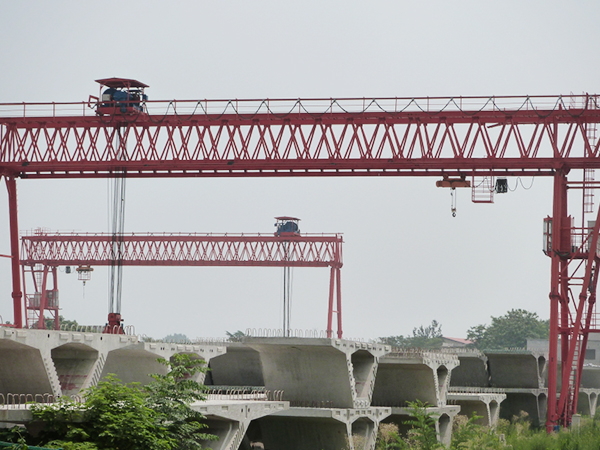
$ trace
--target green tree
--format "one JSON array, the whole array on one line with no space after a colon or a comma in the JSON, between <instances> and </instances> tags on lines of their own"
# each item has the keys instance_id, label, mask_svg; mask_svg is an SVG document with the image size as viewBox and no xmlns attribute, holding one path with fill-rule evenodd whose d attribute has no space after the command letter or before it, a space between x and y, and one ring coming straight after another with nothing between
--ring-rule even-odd
<instances>
[{"instance_id":1,"label":"green tree","mask_svg":"<svg viewBox=\"0 0 600 450\"><path fill-rule=\"evenodd\" d=\"M175 343L190 342L190 340L185 334L175 333L176 334L171 334L163 338L163 342Z\"/></svg>"},{"instance_id":2,"label":"green tree","mask_svg":"<svg viewBox=\"0 0 600 450\"><path fill-rule=\"evenodd\" d=\"M397 347L431 348L441 348L443 343L443 337L441 324L435 320L433 320L430 325L417 327L413 328L412 336L391 336L378 338L379 341L385 344Z\"/></svg>"},{"instance_id":3,"label":"green tree","mask_svg":"<svg viewBox=\"0 0 600 450\"><path fill-rule=\"evenodd\" d=\"M241 342L244 337L246 337L246 334L239 330L234 333L229 333L231 332L226 331L226 333L228 337L228 341L233 342Z\"/></svg>"},{"instance_id":4,"label":"green tree","mask_svg":"<svg viewBox=\"0 0 600 450\"><path fill-rule=\"evenodd\" d=\"M201 359L194 359L188 354L175 354L170 361L161 358L157 361L169 368L167 375L154 374L150 376L155 380L144 388L148 394L147 403L157 414L158 424L166 428L170 436L178 442L177 448L181 450L192 450L201 448L200 441L217 440L216 436L208 434L204 432L207 427L202 421L206 419L201 413L192 409L190 403L205 399L203 392L207 389L204 385L194 380L197 374L206 372L205 362Z\"/></svg>"},{"instance_id":5,"label":"green tree","mask_svg":"<svg viewBox=\"0 0 600 450\"><path fill-rule=\"evenodd\" d=\"M431 450L443 449L444 445L439 442L437 438L436 426L436 420L431 413L427 411L427 404L418 400L414 402L409 402L409 408L412 418L406 423L412 427L405 440L406 448L410 449Z\"/></svg>"},{"instance_id":6,"label":"green tree","mask_svg":"<svg viewBox=\"0 0 600 450\"><path fill-rule=\"evenodd\" d=\"M125 450L150 449L157 450L167 450L172 449L176 442L162 423L157 412L148 406L146 396L139 384L133 384L124 385L114 375L110 374L95 387L90 388L85 394L84 430L90 437L101 448Z\"/></svg>"},{"instance_id":7,"label":"green tree","mask_svg":"<svg viewBox=\"0 0 600 450\"><path fill-rule=\"evenodd\" d=\"M526 346L527 342L527 338L535 338L544 339L548 337L549 331L549 321L545 320L540 320L537 314L521 309L512 309L502 316L496 317L491 316L492 322L490 326L478 325L469 329L467 333L467 338L473 341L475 347L482 349L521 348Z\"/></svg>"},{"instance_id":8,"label":"green tree","mask_svg":"<svg viewBox=\"0 0 600 450\"><path fill-rule=\"evenodd\" d=\"M62 315L59 315L59 329L64 329L69 330L77 328L80 325L74 320L69 320L65 319ZM45 328L49 330L53 330L55 325L54 319L50 318L44 318ZM38 329L38 323L36 322L30 325L30 329Z\"/></svg>"},{"instance_id":9,"label":"green tree","mask_svg":"<svg viewBox=\"0 0 600 450\"><path fill-rule=\"evenodd\" d=\"M35 444L51 444L71 450L105 449L118 450L143 450L201 449L200 441L216 440L215 436L204 432L203 416L190 407L190 403L203 399L204 386L193 379L199 372L204 371L203 360L194 360L188 355L175 355L171 361L159 360L171 370L165 375L152 375L154 381L142 388L138 383L124 384L113 375L109 375L95 386L84 391L84 403L75 403L65 398L52 405L32 405L32 414L36 420L43 422L44 426Z\"/></svg>"}]
</instances>

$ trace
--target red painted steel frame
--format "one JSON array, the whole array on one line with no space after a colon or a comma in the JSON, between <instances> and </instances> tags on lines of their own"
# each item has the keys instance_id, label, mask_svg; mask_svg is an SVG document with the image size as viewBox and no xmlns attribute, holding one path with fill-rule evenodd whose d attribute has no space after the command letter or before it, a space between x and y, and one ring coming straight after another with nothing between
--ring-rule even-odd
<instances>
[{"instance_id":1,"label":"red painted steel frame","mask_svg":"<svg viewBox=\"0 0 600 450\"><path fill-rule=\"evenodd\" d=\"M127 177L261 177L288 176L425 176L448 177L490 176L555 176L552 259L549 400L548 427L568 422L576 400L572 395L578 388L573 384L580 376L575 369L575 378L561 394L560 404L556 403L558 338L560 334L562 364L580 365L582 359L573 355L584 350L595 297L587 298L589 315L582 326L584 306L578 306L576 314L570 309L576 302L569 299L569 276L571 233L566 201L567 175L572 170L600 168L600 143L585 132L589 124L600 124L599 96L572 96L493 97L265 100L219 100L146 102L148 114L96 116L97 103L0 104L0 175L7 176L11 214L11 238L17 235L16 204L14 178L85 178L112 177L116 173L125 173ZM13 296L16 306L21 296L17 274L13 279ZM333 293L329 293L330 313L333 309ZM342 313L338 293L338 321ZM330 276L339 280L339 272Z\"/></svg>"},{"instance_id":2,"label":"red painted steel frame","mask_svg":"<svg viewBox=\"0 0 600 450\"><path fill-rule=\"evenodd\" d=\"M332 274L337 273L335 284L333 277L330 281L327 331L328 337L333 337L332 316L336 314L338 322L337 335L342 338L341 307L341 289L342 246L343 240L341 234L327 235L294 235L286 236L260 235L145 234L119 235L119 242L123 242L120 258L122 266L238 266L287 267L331 267ZM37 232L22 237L21 265L34 267L37 263L49 267L68 265L109 266L115 260L112 234L51 234ZM333 309L333 290L337 290L337 310Z\"/></svg>"},{"instance_id":3,"label":"red painted steel frame","mask_svg":"<svg viewBox=\"0 0 600 450\"><path fill-rule=\"evenodd\" d=\"M22 298L21 283L19 271L19 239L18 224L17 201L16 183L14 177L6 177L6 182L8 191L10 232L11 256L12 278L12 292L14 316L14 326L17 328L22 328L22 317L21 302Z\"/></svg>"},{"instance_id":4,"label":"red painted steel frame","mask_svg":"<svg viewBox=\"0 0 600 450\"><path fill-rule=\"evenodd\" d=\"M69 113L80 108L82 115L61 116L56 105L0 105L0 174L33 178L76 178L109 177L117 171L127 171L127 177L222 177L315 176L474 175L550 175L567 163L570 168L600 168L599 144L590 142L585 133L585 124L600 122L599 98L587 96L580 107L570 107L569 98L559 97L420 99L271 100L174 102L148 102L149 115L100 117L86 112L86 104L63 104ZM23 110L21 117L2 117L3 111L18 106Z\"/></svg>"}]
</instances>

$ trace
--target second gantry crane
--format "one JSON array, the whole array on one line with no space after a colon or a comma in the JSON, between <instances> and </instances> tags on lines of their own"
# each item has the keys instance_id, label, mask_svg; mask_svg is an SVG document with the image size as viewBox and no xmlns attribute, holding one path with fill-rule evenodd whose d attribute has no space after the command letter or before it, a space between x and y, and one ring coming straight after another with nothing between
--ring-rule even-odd
<instances>
[{"instance_id":1,"label":"second gantry crane","mask_svg":"<svg viewBox=\"0 0 600 450\"><path fill-rule=\"evenodd\" d=\"M122 246L120 262L122 266L210 266L233 267L296 267L330 267L330 280L327 322L327 337L333 337L334 315L337 323L337 337L342 338L341 282L342 254L342 234L300 234L297 230L290 232L296 222L284 217L278 219L277 233L271 235L251 234L234 234L132 233L119 236ZM25 293L26 327L45 328L45 311L58 324L58 299L57 266L75 266L86 274L95 266L110 266L113 262L113 233L78 234L74 233L51 233L39 229L35 233L22 236L21 261L24 279L29 278L34 293ZM110 316L105 331L109 333L122 333L121 317ZM289 327L289 309L288 318L284 325L284 333ZM48 283L52 276L52 286Z\"/></svg>"}]
</instances>

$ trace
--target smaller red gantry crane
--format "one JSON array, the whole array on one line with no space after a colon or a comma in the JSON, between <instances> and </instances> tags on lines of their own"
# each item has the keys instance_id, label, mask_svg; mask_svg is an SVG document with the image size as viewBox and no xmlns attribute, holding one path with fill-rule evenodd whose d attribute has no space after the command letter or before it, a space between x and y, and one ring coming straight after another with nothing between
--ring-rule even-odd
<instances>
[{"instance_id":1,"label":"smaller red gantry crane","mask_svg":"<svg viewBox=\"0 0 600 450\"><path fill-rule=\"evenodd\" d=\"M333 337L333 315L337 316L337 337L342 338L341 278L343 238L341 234L299 234L297 218L278 217L275 235L247 234L124 234L118 237L123 244L121 255L121 266L235 266L276 267L330 267L330 280L327 325L327 337ZM45 314L49 314L58 329L59 300L57 281L57 266L75 266L81 280L88 280L94 266L110 266L113 262L113 236L109 233L88 234L66 233L50 233L40 229L31 234L22 236L21 259L24 280L32 279L33 293L27 294L27 282L24 283L26 316L26 327L45 328ZM106 333L123 333L121 314L105 327ZM47 284L52 273L52 285ZM289 315L283 327L289 324Z\"/></svg>"}]
</instances>

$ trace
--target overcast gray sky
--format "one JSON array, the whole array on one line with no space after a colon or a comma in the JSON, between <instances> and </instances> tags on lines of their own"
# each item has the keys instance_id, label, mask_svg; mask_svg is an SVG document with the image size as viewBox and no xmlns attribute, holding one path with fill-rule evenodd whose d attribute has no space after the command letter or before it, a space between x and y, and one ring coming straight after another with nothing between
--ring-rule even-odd
<instances>
[{"instance_id":1,"label":"overcast gray sky","mask_svg":"<svg viewBox=\"0 0 600 450\"><path fill-rule=\"evenodd\" d=\"M201 1L5 1L0 1L0 102L82 101L99 92L95 79L114 76L134 78L151 85L147 92L152 99L257 98L570 94L599 91L600 3L596 1L380 1L252 1L205 2ZM439 320L446 336L465 337L467 329L514 308L525 308L547 319L550 261L542 253L542 219L551 213L551 180L541 178L498 198L494 205L471 204L469 190L458 192L458 217L450 216L450 191L434 187L436 179L375 178L127 180L126 232L272 232L274 215L300 216L302 232L343 232L345 241L342 289L345 336L369 338L411 333L413 327ZM193 336L224 336L226 331L281 327L282 270L238 268L124 268L123 315L127 324L136 325L136 332L158 337L177 332ZM108 231L108 182L104 180L18 180L20 230L45 227L52 230ZM61 315L85 324L104 324L108 310L107 270L97 268L84 290L74 275L60 273ZM329 275L326 269L294 269L292 328L325 329ZM0 316L12 321L9 260L0 259ZM0 255L9 253L7 194L3 182L0 195Z\"/></svg>"}]
</instances>

